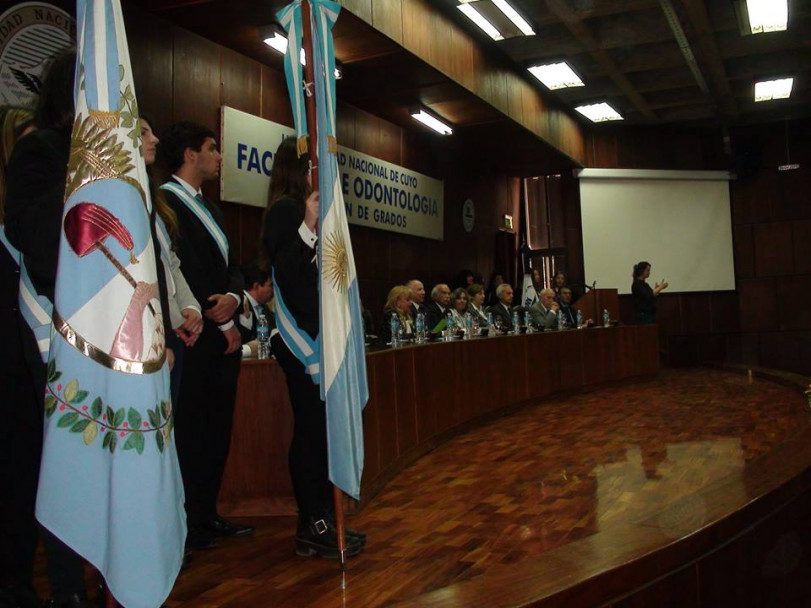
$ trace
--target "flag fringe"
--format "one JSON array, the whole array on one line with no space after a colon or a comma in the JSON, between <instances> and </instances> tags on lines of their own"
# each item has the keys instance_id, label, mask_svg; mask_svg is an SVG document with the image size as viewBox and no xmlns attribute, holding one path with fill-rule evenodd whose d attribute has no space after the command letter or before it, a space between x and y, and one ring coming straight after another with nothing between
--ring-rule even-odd
<instances>
[{"instance_id":1,"label":"flag fringe","mask_svg":"<svg viewBox=\"0 0 811 608\"><path fill-rule=\"evenodd\" d=\"M300 157L308 152L308 135L305 134L299 137L297 141L297 149L298 157Z\"/></svg>"}]
</instances>

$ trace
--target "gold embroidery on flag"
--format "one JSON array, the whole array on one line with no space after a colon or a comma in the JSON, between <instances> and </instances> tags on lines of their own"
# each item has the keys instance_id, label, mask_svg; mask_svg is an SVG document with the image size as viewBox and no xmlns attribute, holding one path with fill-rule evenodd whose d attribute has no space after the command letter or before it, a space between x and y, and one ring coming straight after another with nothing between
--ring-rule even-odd
<instances>
[{"instance_id":1,"label":"gold embroidery on flag","mask_svg":"<svg viewBox=\"0 0 811 608\"><path fill-rule=\"evenodd\" d=\"M324 266L323 270L325 278L327 278L335 289L342 293L346 292L348 288L348 257L346 245L342 233L335 231L326 237L324 247L323 254Z\"/></svg>"},{"instance_id":2,"label":"gold embroidery on flag","mask_svg":"<svg viewBox=\"0 0 811 608\"><path fill-rule=\"evenodd\" d=\"M114 371L140 375L154 373L161 370L165 362L165 349L161 351L159 359L146 361L131 361L112 356L86 340L54 309L53 314L53 321L54 329L72 346L80 352L97 363Z\"/></svg>"}]
</instances>

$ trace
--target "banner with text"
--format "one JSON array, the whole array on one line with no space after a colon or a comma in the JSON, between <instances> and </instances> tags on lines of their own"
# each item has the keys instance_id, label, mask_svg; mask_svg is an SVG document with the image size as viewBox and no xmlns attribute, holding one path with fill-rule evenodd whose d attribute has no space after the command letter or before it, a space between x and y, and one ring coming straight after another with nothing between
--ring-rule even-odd
<instances>
[{"instance_id":1,"label":"banner with text","mask_svg":"<svg viewBox=\"0 0 811 608\"><path fill-rule=\"evenodd\" d=\"M439 240L443 239L444 182L339 145L338 158L342 186L349 223ZM262 207L266 205L271 170L276 149L284 138L296 135L293 129L223 105L221 118L222 132L221 150L223 158L221 169L220 194L222 200Z\"/></svg>"}]
</instances>

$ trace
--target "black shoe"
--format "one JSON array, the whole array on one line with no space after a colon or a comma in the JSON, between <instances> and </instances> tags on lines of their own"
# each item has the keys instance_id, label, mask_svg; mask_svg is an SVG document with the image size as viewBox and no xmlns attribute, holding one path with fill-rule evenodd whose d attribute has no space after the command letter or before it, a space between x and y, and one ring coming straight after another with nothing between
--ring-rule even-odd
<instances>
[{"instance_id":1,"label":"black shoe","mask_svg":"<svg viewBox=\"0 0 811 608\"><path fill-rule=\"evenodd\" d=\"M195 526L189 528L185 544L185 549L190 551L199 550L208 550L216 548L218 544L215 538L210 534L202 530Z\"/></svg>"},{"instance_id":2,"label":"black shoe","mask_svg":"<svg viewBox=\"0 0 811 608\"><path fill-rule=\"evenodd\" d=\"M298 556L311 556L315 555L329 559L340 559L337 531L328 517L310 517L301 519L298 526L295 542L295 551ZM346 537L345 556L352 557L360 553L364 548L363 544L357 538Z\"/></svg>"},{"instance_id":3,"label":"black shoe","mask_svg":"<svg viewBox=\"0 0 811 608\"><path fill-rule=\"evenodd\" d=\"M194 527L213 537L242 537L251 535L255 532L255 527L247 525L241 525L229 522L219 516L215 519Z\"/></svg>"},{"instance_id":4,"label":"black shoe","mask_svg":"<svg viewBox=\"0 0 811 608\"><path fill-rule=\"evenodd\" d=\"M363 532L345 526L344 529L347 540L351 539L355 539L365 545L367 535ZM334 514L331 513L325 516L337 530L337 526Z\"/></svg>"}]
</instances>

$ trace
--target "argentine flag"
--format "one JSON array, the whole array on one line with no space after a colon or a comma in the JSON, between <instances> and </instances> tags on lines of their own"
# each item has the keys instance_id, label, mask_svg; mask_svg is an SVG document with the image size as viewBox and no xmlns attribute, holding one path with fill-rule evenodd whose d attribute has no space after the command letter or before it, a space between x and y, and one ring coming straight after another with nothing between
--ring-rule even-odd
<instances>
[{"instance_id":1,"label":"argentine flag","mask_svg":"<svg viewBox=\"0 0 811 608\"><path fill-rule=\"evenodd\" d=\"M299 57L301 27L310 27L312 31L318 140L317 144L320 202L318 264L320 272L320 331L317 343L320 353L320 388L326 407L330 481L349 495L359 500L364 453L363 444L362 410L368 400L364 339L358 283L336 156L335 123L335 63L332 29L341 7L336 3L326 0L310 0L312 22L302 24L300 1L293 2L279 13L278 17L289 33L289 43L285 66L297 131L301 137L307 130L304 114L303 90Z\"/></svg>"}]
</instances>

